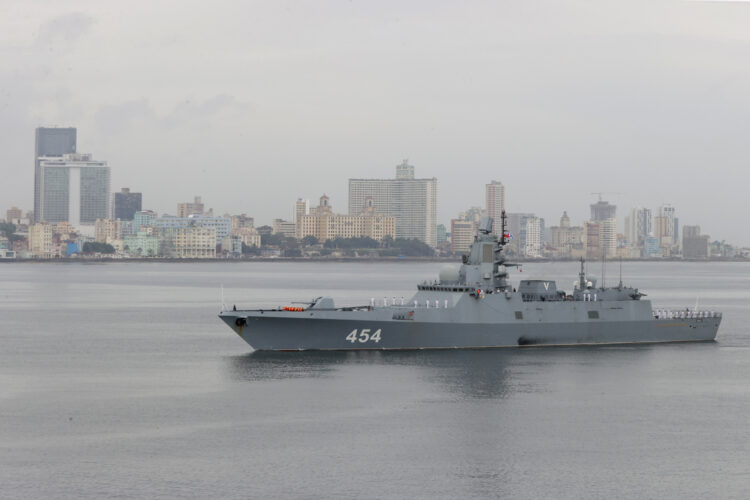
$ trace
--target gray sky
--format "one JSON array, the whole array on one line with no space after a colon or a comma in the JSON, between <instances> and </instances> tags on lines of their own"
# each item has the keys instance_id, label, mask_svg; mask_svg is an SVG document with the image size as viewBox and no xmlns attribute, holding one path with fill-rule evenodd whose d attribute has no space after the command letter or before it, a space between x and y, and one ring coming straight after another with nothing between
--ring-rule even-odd
<instances>
[{"instance_id":1,"label":"gray sky","mask_svg":"<svg viewBox=\"0 0 750 500\"><path fill-rule=\"evenodd\" d=\"M458 211L484 203L484 184L496 178L506 184L507 210L535 212L554 226L565 209L576 225L587 218L593 191L620 192L604 198L618 205L619 231L627 208L672 203L682 224L700 224L712 237L750 246L750 226L744 203L750 180L750 4L735 2L586 2L538 2L232 1L129 2L4 0L0 5L0 173L0 210L12 205L33 208L33 128L52 125L77 126L79 150L111 162L113 192L124 186L143 192L145 208L175 213L177 204L198 194L217 212L247 213L263 224L275 217L290 217L296 197L310 198L314 205L324 191L337 211L346 212L348 177L393 177L396 164L408 157L420 177L439 178L439 222L447 223Z\"/></svg>"}]
</instances>

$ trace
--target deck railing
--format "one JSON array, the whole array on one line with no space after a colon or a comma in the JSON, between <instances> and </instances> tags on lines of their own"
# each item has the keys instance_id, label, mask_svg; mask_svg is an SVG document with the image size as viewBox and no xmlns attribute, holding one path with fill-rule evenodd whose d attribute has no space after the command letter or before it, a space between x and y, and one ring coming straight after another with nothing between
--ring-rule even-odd
<instances>
[{"instance_id":1,"label":"deck railing","mask_svg":"<svg viewBox=\"0 0 750 500\"><path fill-rule=\"evenodd\" d=\"M722 313L715 311L697 311L684 309L680 310L660 309L654 309L652 312L654 319L692 319L715 318L721 318Z\"/></svg>"}]
</instances>

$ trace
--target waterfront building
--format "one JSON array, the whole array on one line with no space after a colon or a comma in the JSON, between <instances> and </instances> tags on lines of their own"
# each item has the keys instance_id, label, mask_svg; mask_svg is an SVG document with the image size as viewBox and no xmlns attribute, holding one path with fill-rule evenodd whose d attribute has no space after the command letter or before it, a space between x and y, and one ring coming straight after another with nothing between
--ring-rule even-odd
<instances>
[{"instance_id":1,"label":"waterfront building","mask_svg":"<svg viewBox=\"0 0 750 500\"><path fill-rule=\"evenodd\" d=\"M195 196L193 202L179 203L177 209L177 216L181 218L185 218L191 215L202 215L204 212L204 204L203 204L200 196Z\"/></svg>"},{"instance_id":2,"label":"waterfront building","mask_svg":"<svg viewBox=\"0 0 750 500\"><path fill-rule=\"evenodd\" d=\"M77 131L75 128L56 128L38 127L35 132L35 150L34 154L35 166L34 197L34 221L40 221L41 207L43 194L40 161L41 157L61 157L65 154L76 153Z\"/></svg>"},{"instance_id":3,"label":"waterfront building","mask_svg":"<svg viewBox=\"0 0 750 500\"><path fill-rule=\"evenodd\" d=\"M174 256L180 258L189 258L196 259L216 257L217 235L217 231L216 227L188 226L190 227L180 227L173 230L173 244Z\"/></svg>"},{"instance_id":4,"label":"waterfront building","mask_svg":"<svg viewBox=\"0 0 750 500\"><path fill-rule=\"evenodd\" d=\"M114 193L113 202L113 209L112 218L127 221L133 220L135 213L142 210L142 193L131 192L129 188L122 188L120 193Z\"/></svg>"},{"instance_id":5,"label":"waterfront building","mask_svg":"<svg viewBox=\"0 0 750 500\"><path fill-rule=\"evenodd\" d=\"M152 226L153 221L159 216L155 212L150 210L144 211L139 211L134 214L132 225L132 231L134 234L139 232L143 226Z\"/></svg>"},{"instance_id":6,"label":"waterfront building","mask_svg":"<svg viewBox=\"0 0 750 500\"><path fill-rule=\"evenodd\" d=\"M243 240L241 236L237 235L231 235L222 239L221 243L222 253L230 255L234 257L238 257L242 255L242 250Z\"/></svg>"},{"instance_id":7,"label":"waterfront building","mask_svg":"<svg viewBox=\"0 0 750 500\"><path fill-rule=\"evenodd\" d=\"M102 219L97 219L94 226L94 237L97 242L108 243L111 241L121 239L123 234L122 231L122 223L120 220Z\"/></svg>"},{"instance_id":8,"label":"waterfront building","mask_svg":"<svg viewBox=\"0 0 750 500\"><path fill-rule=\"evenodd\" d=\"M505 190L504 186L501 182L493 180L492 182L486 185L486 211L487 215L493 218L493 232L498 233L502 212L505 210Z\"/></svg>"},{"instance_id":9,"label":"waterfront building","mask_svg":"<svg viewBox=\"0 0 750 500\"><path fill-rule=\"evenodd\" d=\"M281 219L274 219L272 224L273 230L273 234L281 234L286 237L295 238L296 236L296 226L295 222L288 221Z\"/></svg>"},{"instance_id":10,"label":"waterfront building","mask_svg":"<svg viewBox=\"0 0 750 500\"><path fill-rule=\"evenodd\" d=\"M148 231L140 231L135 234L125 235L122 241L124 250L131 255L136 256L143 256L154 257L159 255L159 238Z\"/></svg>"},{"instance_id":11,"label":"waterfront building","mask_svg":"<svg viewBox=\"0 0 750 500\"><path fill-rule=\"evenodd\" d=\"M106 219L109 215L110 169L105 161L95 161L90 154L71 153L56 157L38 157L40 201L36 219L43 222L56 223L66 221L76 227L83 225L93 226L97 219Z\"/></svg>"},{"instance_id":12,"label":"waterfront building","mask_svg":"<svg viewBox=\"0 0 750 500\"><path fill-rule=\"evenodd\" d=\"M474 241L476 235L478 224L472 220L466 220L462 218L451 220L451 229L450 233L451 237L451 253L455 254L460 253L465 253L469 252L470 248Z\"/></svg>"},{"instance_id":13,"label":"waterfront building","mask_svg":"<svg viewBox=\"0 0 750 500\"><path fill-rule=\"evenodd\" d=\"M261 247L261 235L255 228L251 227L241 227L232 231L232 236L238 236L245 245L249 247L255 246L259 248Z\"/></svg>"},{"instance_id":14,"label":"waterfront building","mask_svg":"<svg viewBox=\"0 0 750 500\"><path fill-rule=\"evenodd\" d=\"M414 168L405 161L396 167L396 179L349 179L349 215L354 216L360 213L368 196L372 199L373 205L378 214L396 219L396 238L414 238L424 242L433 247L437 244L436 232L437 220L437 179L414 179Z\"/></svg>"},{"instance_id":15,"label":"waterfront building","mask_svg":"<svg viewBox=\"0 0 750 500\"><path fill-rule=\"evenodd\" d=\"M683 226L682 239L683 257L687 259L706 259L710 254L710 239L709 235L702 235L700 226L689 226Z\"/></svg>"},{"instance_id":16,"label":"waterfront building","mask_svg":"<svg viewBox=\"0 0 750 500\"><path fill-rule=\"evenodd\" d=\"M357 215L343 215L334 213L327 196L322 195L319 206L310 209L310 214L300 216L300 222L297 226L297 237L301 239L308 235L313 236L320 242L337 238L369 237L381 242L385 236L394 237L397 231L397 223L396 218L378 213L372 197L366 197L362 207Z\"/></svg>"},{"instance_id":17,"label":"waterfront building","mask_svg":"<svg viewBox=\"0 0 750 500\"><path fill-rule=\"evenodd\" d=\"M36 223L29 227L28 240L29 250L34 256L42 258L51 258L53 255L53 227L48 223Z\"/></svg>"},{"instance_id":18,"label":"waterfront building","mask_svg":"<svg viewBox=\"0 0 750 500\"><path fill-rule=\"evenodd\" d=\"M201 215L193 215L186 217L163 216L152 220L150 225L159 230L193 227L212 228L214 231L215 239L214 246L219 245L222 239L231 234L231 219L226 217L217 217Z\"/></svg>"},{"instance_id":19,"label":"waterfront building","mask_svg":"<svg viewBox=\"0 0 750 500\"><path fill-rule=\"evenodd\" d=\"M659 241L659 238L652 236L647 236L644 241L644 247L643 251L644 257L649 258L660 257L662 256L662 252Z\"/></svg>"}]
</instances>

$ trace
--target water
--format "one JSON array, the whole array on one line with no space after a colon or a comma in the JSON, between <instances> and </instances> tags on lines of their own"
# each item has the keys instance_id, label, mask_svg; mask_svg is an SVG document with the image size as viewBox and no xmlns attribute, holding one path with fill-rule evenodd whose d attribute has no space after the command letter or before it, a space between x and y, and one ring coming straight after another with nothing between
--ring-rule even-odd
<instances>
[{"instance_id":1,"label":"water","mask_svg":"<svg viewBox=\"0 0 750 500\"><path fill-rule=\"evenodd\" d=\"M217 319L222 284L226 303L241 306L271 306L330 293L341 304L367 304L372 297L410 296L417 281L436 276L442 264L382 263L272 263L81 263L0 265L0 497L5 498L554 498L746 498L750 481L750 307L750 265L739 263L624 263L625 282L641 287L658 307L701 307L725 312L717 343L589 348L534 348L456 352L250 353L247 345ZM574 262L525 265L522 277L547 276L568 290L578 271ZM617 264L610 265L608 283L617 281Z\"/></svg>"}]
</instances>

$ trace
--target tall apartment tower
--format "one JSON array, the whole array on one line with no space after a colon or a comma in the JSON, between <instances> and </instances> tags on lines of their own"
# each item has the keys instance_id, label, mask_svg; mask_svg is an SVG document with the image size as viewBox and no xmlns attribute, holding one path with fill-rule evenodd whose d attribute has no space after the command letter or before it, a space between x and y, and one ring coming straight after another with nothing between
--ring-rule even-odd
<instances>
[{"instance_id":1,"label":"tall apartment tower","mask_svg":"<svg viewBox=\"0 0 750 500\"><path fill-rule=\"evenodd\" d=\"M40 191L39 210L36 216L39 221L51 223L67 222L76 227L83 225L93 225L97 219L109 219L110 197L110 169L106 161L95 161L90 154L71 153L60 156L39 157L39 187Z\"/></svg>"},{"instance_id":2,"label":"tall apartment tower","mask_svg":"<svg viewBox=\"0 0 750 500\"><path fill-rule=\"evenodd\" d=\"M500 182L493 180L490 184L486 184L486 205L487 215L493 218L493 231L495 232L499 231L501 216L502 213L505 209L505 192L504 185Z\"/></svg>"},{"instance_id":3,"label":"tall apartment tower","mask_svg":"<svg viewBox=\"0 0 750 500\"><path fill-rule=\"evenodd\" d=\"M653 232L653 220L651 210L647 208L639 207L633 207L625 218L625 236L629 243L633 247L640 247L644 246L646 238Z\"/></svg>"},{"instance_id":4,"label":"tall apartment tower","mask_svg":"<svg viewBox=\"0 0 750 500\"><path fill-rule=\"evenodd\" d=\"M608 219L616 217L616 205L611 205L609 202L600 200L596 203L590 205L591 213L591 221L595 222L599 222Z\"/></svg>"},{"instance_id":5,"label":"tall apartment tower","mask_svg":"<svg viewBox=\"0 0 750 500\"><path fill-rule=\"evenodd\" d=\"M132 221L136 212L142 211L142 193L130 192L130 188L122 188L120 193L114 193L113 213L112 216L113 219L119 219L125 221Z\"/></svg>"},{"instance_id":6,"label":"tall apartment tower","mask_svg":"<svg viewBox=\"0 0 750 500\"><path fill-rule=\"evenodd\" d=\"M76 128L54 128L38 127L35 132L35 147L34 158L35 168L34 215L35 221L42 221L41 216L42 190L42 186L40 174L40 157L61 157L65 154L71 154L76 152L77 136L77 132Z\"/></svg>"},{"instance_id":7,"label":"tall apartment tower","mask_svg":"<svg viewBox=\"0 0 750 500\"><path fill-rule=\"evenodd\" d=\"M396 238L415 238L433 247L437 245L437 178L421 179L414 178L414 168L405 161L396 167L397 175L396 179L349 179L349 202L348 207L349 215L359 215L369 196L377 214L390 216L396 218Z\"/></svg>"}]
</instances>

